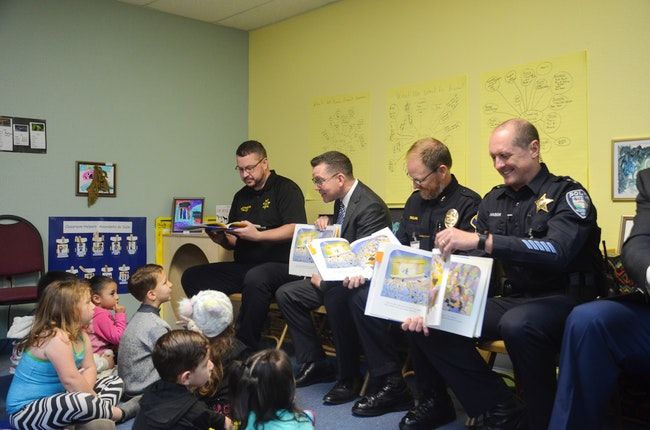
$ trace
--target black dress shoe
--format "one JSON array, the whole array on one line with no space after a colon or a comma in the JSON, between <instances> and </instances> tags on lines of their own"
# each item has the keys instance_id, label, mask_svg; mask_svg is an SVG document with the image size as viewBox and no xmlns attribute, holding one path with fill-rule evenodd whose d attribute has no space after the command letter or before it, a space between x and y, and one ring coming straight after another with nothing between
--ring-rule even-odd
<instances>
[{"instance_id":1,"label":"black dress shoe","mask_svg":"<svg viewBox=\"0 0 650 430\"><path fill-rule=\"evenodd\" d=\"M509 401L497 404L489 411L485 414L484 423L484 428L488 430L523 430L527 428L525 409L525 405L515 397L514 397Z\"/></svg>"},{"instance_id":2,"label":"black dress shoe","mask_svg":"<svg viewBox=\"0 0 650 430\"><path fill-rule=\"evenodd\" d=\"M323 398L324 405L325 404L335 405L350 402L358 397L361 386L361 382L359 378L352 379L339 380L334 386Z\"/></svg>"},{"instance_id":3,"label":"black dress shoe","mask_svg":"<svg viewBox=\"0 0 650 430\"><path fill-rule=\"evenodd\" d=\"M379 416L391 412L408 410L413 407L413 400L410 392L405 382L401 376L392 376L387 378L383 386L376 392L357 401L352 408L353 415L366 417Z\"/></svg>"},{"instance_id":4,"label":"black dress shoe","mask_svg":"<svg viewBox=\"0 0 650 430\"><path fill-rule=\"evenodd\" d=\"M410 410L401 420L399 424L400 430L428 430L442 426L455 420L456 416L455 409L451 398L447 396L443 398L437 398L429 397L425 399L421 399L415 407Z\"/></svg>"},{"instance_id":5,"label":"black dress shoe","mask_svg":"<svg viewBox=\"0 0 650 430\"><path fill-rule=\"evenodd\" d=\"M336 376L336 369L326 360L321 360L321 361L305 363L301 365L298 373L295 378L296 386L299 387L303 387L322 382L331 382L335 380Z\"/></svg>"}]
</instances>

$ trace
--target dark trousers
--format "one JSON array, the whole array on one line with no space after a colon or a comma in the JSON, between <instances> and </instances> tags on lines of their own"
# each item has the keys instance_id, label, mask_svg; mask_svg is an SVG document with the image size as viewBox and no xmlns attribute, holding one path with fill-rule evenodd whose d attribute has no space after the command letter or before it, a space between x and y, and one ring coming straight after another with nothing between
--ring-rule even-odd
<instances>
[{"instance_id":1,"label":"dark trousers","mask_svg":"<svg viewBox=\"0 0 650 430\"><path fill-rule=\"evenodd\" d=\"M576 303L567 296L558 295L538 298L500 297L488 299L482 330L482 340L503 339L505 343L527 407L529 428L534 429L547 429L556 390L556 359L560 349L565 320ZM409 337L414 349L419 350L413 353L413 357L427 358L425 363L414 358L415 374L427 374L419 367L431 365L442 375L470 416L477 416L501 402L507 401L512 395L501 378L492 372L476 350L474 339L464 337L436 330L430 330L427 337L421 334L411 334Z\"/></svg>"},{"instance_id":2,"label":"dark trousers","mask_svg":"<svg viewBox=\"0 0 650 430\"><path fill-rule=\"evenodd\" d=\"M332 332L336 349L338 372L339 379L353 378L359 376L359 360L360 350L359 341L348 303L352 292L342 286L340 282L321 282L321 289L314 288L308 279L286 284L280 287L276 293L276 299L287 322L294 344L297 358L299 363L321 360L325 358L321 345L321 341L315 330L311 317L310 311L317 308L321 305L325 305L329 325Z\"/></svg>"},{"instance_id":3,"label":"dark trousers","mask_svg":"<svg viewBox=\"0 0 650 430\"><path fill-rule=\"evenodd\" d=\"M608 402L616 386L621 369L636 374L650 374L650 307L634 304L602 300L581 305L575 308L567 320L564 335L560 364L560 374L553 412L549 428L554 429L601 429Z\"/></svg>"},{"instance_id":4,"label":"dark trousers","mask_svg":"<svg viewBox=\"0 0 650 430\"><path fill-rule=\"evenodd\" d=\"M282 285L275 293L276 301L288 325L290 335L293 341L296 359L300 364L322 360L326 358L321 345L321 340L316 331L310 312L323 304L323 297L320 290L312 286L309 278L295 281Z\"/></svg>"},{"instance_id":5,"label":"dark trousers","mask_svg":"<svg viewBox=\"0 0 650 430\"><path fill-rule=\"evenodd\" d=\"M400 357L397 348L397 344L403 332L397 323L383 319L365 315L365 308L368 296L369 285L365 285L353 291L350 303L351 311L367 362L370 374L374 378L399 372L402 366Z\"/></svg>"},{"instance_id":6,"label":"dark trousers","mask_svg":"<svg viewBox=\"0 0 650 430\"><path fill-rule=\"evenodd\" d=\"M257 349L263 327L274 293L281 285L299 278L288 274L288 264L272 262L257 264L251 264L231 262L221 262L197 266L189 268L183 273L181 281L184 290L187 296L191 297L200 291L209 289L221 291L228 295L235 293L242 293L242 302L237 323L237 337L247 346L253 349Z\"/></svg>"}]
</instances>

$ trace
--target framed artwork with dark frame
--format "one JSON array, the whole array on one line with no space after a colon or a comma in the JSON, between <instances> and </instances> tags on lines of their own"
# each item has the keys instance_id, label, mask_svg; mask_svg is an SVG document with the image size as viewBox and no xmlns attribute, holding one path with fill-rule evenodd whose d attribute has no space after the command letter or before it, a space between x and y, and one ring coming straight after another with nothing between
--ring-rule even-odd
<instances>
[{"instance_id":1,"label":"framed artwork with dark frame","mask_svg":"<svg viewBox=\"0 0 650 430\"><path fill-rule=\"evenodd\" d=\"M619 241L618 252L620 253L622 249L623 244L630 234L634 223L634 216L621 216L621 224L620 228Z\"/></svg>"},{"instance_id":2,"label":"framed artwork with dark frame","mask_svg":"<svg viewBox=\"0 0 650 430\"><path fill-rule=\"evenodd\" d=\"M189 228L203 223L204 205L204 197L174 197L172 205L172 233L187 233ZM201 233L202 229L197 229L195 233Z\"/></svg>"},{"instance_id":3,"label":"framed artwork with dark frame","mask_svg":"<svg viewBox=\"0 0 650 430\"><path fill-rule=\"evenodd\" d=\"M92 183L95 175L95 169L98 168L102 170L105 174L106 181L108 186L108 192L99 188L98 196L103 197L116 197L116 165L112 163L85 161L76 161L76 196L88 196L88 190Z\"/></svg>"},{"instance_id":4,"label":"framed artwork with dark frame","mask_svg":"<svg viewBox=\"0 0 650 430\"><path fill-rule=\"evenodd\" d=\"M630 139L612 139L612 201L633 201L637 195L636 182L637 172L650 166L650 138L632 138Z\"/></svg>"}]
</instances>

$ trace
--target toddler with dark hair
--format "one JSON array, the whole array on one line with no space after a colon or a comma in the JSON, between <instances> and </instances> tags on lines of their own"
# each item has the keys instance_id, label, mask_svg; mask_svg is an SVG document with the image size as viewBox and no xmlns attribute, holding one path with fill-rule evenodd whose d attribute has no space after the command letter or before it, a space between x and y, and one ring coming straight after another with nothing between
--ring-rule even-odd
<instances>
[{"instance_id":1,"label":"toddler with dark hair","mask_svg":"<svg viewBox=\"0 0 650 430\"><path fill-rule=\"evenodd\" d=\"M185 298L179 302L178 313L181 319L179 323L194 331L198 331L208 338L210 345L211 360L214 364L209 381L196 392L211 409L226 416L230 416L230 398L228 388L228 374L234 362L243 358L248 350L244 344L234 335L232 304L228 296L219 291L209 290L204 290L189 299Z\"/></svg>"},{"instance_id":2,"label":"toddler with dark hair","mask_svg":"<svg viewBox=\"0 0 650 430\"><path fill-rule=\"evenodd\" d=\"M164 335L157 341L152 354L153 363L161 379L146 389L141 401L141 408L133 426L133 430L144 429L213 429L218 430L231 428L229 419L208 408L194 393L209 380L213 365L210 359L208 339L200 333L189 330L174 330Z\"/></svg>"},{"instance_id":3,"label":"toddler with dark hair","mask_svg":"<svg viewBox=\"0 0 650 430\"><path fill-rule=\"evenodd\" d=\"M90 338L98 372L113 368L115 364L114 355L127 325L126 320L125 307L119 304L119 297L117 291L117 283L111 278L103 276L95 276L89 282L91 290L91 299L95 306L93 318L86 330Z\"/></svg>"},{"instance_id":4,"label":"toddler with dark hair","mask_svg":"<svg viewBox=\"0 0 650 430\"><path fill-rule=\"evenodd\" d=\"M298 408L295 403L295 383L290 359L283 350L267 349L254 354L238 367L232 370L229 378L232 397L232 415L235 429L256 430L311 430L315 428L313 414L309 411L304 411Z\"/></svg>"}]
</instances>

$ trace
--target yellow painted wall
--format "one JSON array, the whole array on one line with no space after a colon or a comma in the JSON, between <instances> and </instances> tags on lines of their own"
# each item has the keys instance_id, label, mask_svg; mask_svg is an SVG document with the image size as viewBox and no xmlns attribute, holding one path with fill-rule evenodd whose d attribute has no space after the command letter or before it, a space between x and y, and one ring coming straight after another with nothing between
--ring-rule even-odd
<instances>
[{"instance_id":1,"label":"yellow painted wall","mask_svg":"<svg viewBox=\"0 0 650 430\"><path fill-rule=\"evenodd\" d=\"M611 201L611 138L650 136L650 48L647 24L650 20L650 0L547 0L543 2L523 0L343 0L313 12L252 32L250 36L249 135L267 144L273 168L297 181L305 191L311 186L309 160L313 156L308 149L310 103L315 97L351 93L370 92L370 141L378 150L369 162L377 168L373 176L360 178L382 194L384 185L386 128L386 95L390 88L464 74L468 76L469 139L467 175L463 174L465 184L483 194L488 189L479 189L480 157L487 157L487 142L481 141L479 99L481 73L506 67L586 50L588 78L589 191L599 211L599 221L609 248L617 246L621 215L634 214L634 203ZM310 200L307 207L310 218L328 206Z\"/></svg>"}]
</instances>

